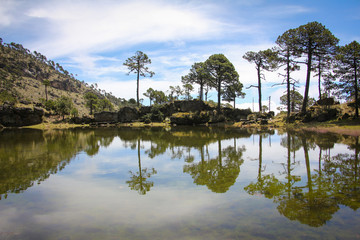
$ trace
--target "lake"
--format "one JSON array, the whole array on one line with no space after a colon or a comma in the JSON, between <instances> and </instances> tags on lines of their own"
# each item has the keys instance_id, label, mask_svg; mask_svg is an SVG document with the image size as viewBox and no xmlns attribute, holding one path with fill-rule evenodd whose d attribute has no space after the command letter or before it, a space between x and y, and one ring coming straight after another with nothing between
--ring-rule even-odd
<instances>
[{"instance_id":1,"label":"lake","mask_svg":"<svg viewBox=\"0 0 360 240\"><path fill-rule=\"evenodd\" d=\"M195 127L174 127L169 129L159 128L108 128L41 131L29 129L6 129L0 132L0 239L57 239L61 240L80 239L131 239L359 239L360 208L360 170L358 154L360 149L359 138L342 135L269 130Z\"/></svg>"}]
</instances>

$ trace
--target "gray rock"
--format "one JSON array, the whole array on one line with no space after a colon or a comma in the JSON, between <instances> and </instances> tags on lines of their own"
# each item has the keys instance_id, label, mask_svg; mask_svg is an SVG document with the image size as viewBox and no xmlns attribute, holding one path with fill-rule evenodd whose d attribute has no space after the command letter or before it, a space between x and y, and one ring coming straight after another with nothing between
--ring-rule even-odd
<instances>
[{"instance_id":1,"label":"gray rock","mask_svg":"<svg viewBox=\"0 0 360 240\"><path fill-rule=\"evenodd\" d=\"M120 109L118 113L118 122L124 123L128 122L132 122L138 120L140 116L139 112L136 108L128 107L124 107Z\"/></svg>"},{"instance_id":2,"label":"gray rock","mask_svg":"<svg viewBox=\"0 0 360 240\"><path fill-rule=\"evenodd\" d=\"M104 112L95 113L94 116L94 121L97 122L101 122L114 123L118 122L118 114L117 112L113 112L103 111Z\"/></svg>"},{"instance_id":3,"label":"gray rock","mask_svg":"<svg viewBox=\"0 0 360 240\"><path fill-rule=\"evenodd\" d=\"M0 106L0 124L1 124L6 127L17 127L33 125L39 124L41 123L43 119L44 113L43 109L37 108L39 107L29 108L22 107L20 108L16 108L11 106L3 105L4 106Z\"/></svg>"}]
</instances>

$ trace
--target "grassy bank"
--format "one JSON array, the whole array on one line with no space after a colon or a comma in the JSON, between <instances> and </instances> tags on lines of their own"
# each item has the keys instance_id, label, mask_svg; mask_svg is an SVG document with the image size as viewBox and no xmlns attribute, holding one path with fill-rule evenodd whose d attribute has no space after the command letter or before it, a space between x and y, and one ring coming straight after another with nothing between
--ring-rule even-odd
<instances>
[{"instance_id":1,"label":"grassy bank","mask_svg":"<svg viewBox=\"0 0 360 240\"><path fill-rule=\"evenodd\" d=\"M89 127L89 125L87 124L79 124L61 123L44 123L46 122L39 124L35 125L27 126L21 128L25 128L37 129L44 130L59 129L63 129L78 128Z\"/></svg>"},{"instance_id":2,"label":"grassy bank","mask_svg":"<svg viewBox=\"0 0 360 240\"><path fill-rule=\"evenodd\" d=\"M260 128L258 127L264 128L268 127L273 128L284 128L293 130L297 131L302 130L323 133L329 132L334 133L353 136L360 136L360 120L350 120L332 121L320 123L318 122L303 123L299 121L289 124L285 123L282 118L275 118L268 123L270 124L264 125L254 124L245 126L241 122L237 122L229 124L223 123L214 125L218 126L238 128L248 127ZM58 121L46 121L41 124L23 127L26 128L39 129L43 130L56 129L64 129L89 127L89 124L71 124L66 122ZM131 123L121 123L108 126L123 127L168 127L172 125L168 122L157 122L146 124L142 122L135 122Z\"/></svg>"},{"instance_id":3,"label":"grassy bank","mask_svg":"<svg viewBox=\"0 0 360 240\"><path fill-rule=\"evenodd\" d=\"M288 129L297 130L302 130L323 133L327 133L327 132L345 135L354 136L360 136L360 120L343 120L339 121L331 121L322 123L314 122L308 123L304 123L298 122L290 124L284 124L284 127Z\"/></svg>"}]
</instances>

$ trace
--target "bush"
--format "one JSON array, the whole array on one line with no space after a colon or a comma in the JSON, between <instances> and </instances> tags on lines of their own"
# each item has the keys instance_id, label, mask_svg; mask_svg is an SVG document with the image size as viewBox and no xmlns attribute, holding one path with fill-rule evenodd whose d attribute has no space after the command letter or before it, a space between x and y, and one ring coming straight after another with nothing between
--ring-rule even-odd
<instances>
[{"instance_id":1,"label":"bush","mask_svg":"<svg viewBox=\"0 0 360 240\"><path fill-rule=\"evenodd\" d=\"M70 112L70 114L73 118L78 117L79 114L77 109L76 108L72 108Z\"/></svg>"},{"instance_id":2,"label":"bush","mask_svg":"<svg viewBox=\"0 0 360 240\"><path fill-rule=\"evenodd\" d=\"M16 103L16 99L12 94L5 90L1 90L3 91L0 91L0 103L6 103L4 102L14 103L12 104Z\"/></svg>"},{"instance_id":3,"label":"bush","mask_svg":"<svg viewBox=\"0 0 360 240\"><path fill-rule=\"evenodd\" d=\"M150 113L144 115L141 119L141 121L145 123L156 122L163 122L165 118L163 113L161 112L159 107L157 106L152 107L152 108Z\"/></svg>"},{"instance_id":4,"label":"bush","mask_svg":"<svg viewBox=\"0 0 360 240\"><path fill-rule=\"evenodd\" d=\"M56 111L56 102L53 100L47 100L49 101L44 101L43 103L45 107L45 109L49 111L51 110Z\"/></svg>"}]
</instances>

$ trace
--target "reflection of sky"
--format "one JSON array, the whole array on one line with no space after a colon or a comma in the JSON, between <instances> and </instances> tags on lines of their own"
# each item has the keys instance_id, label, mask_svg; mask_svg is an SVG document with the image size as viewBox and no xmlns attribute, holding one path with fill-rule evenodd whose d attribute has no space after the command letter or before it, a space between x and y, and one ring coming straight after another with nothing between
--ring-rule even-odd
<instances>
[{"instance_id":1,"label":"reflection of sky","mask_svg":"<svg viewBox=\"0 0 360 240\"><path fill-rule=\"evenodd\" d=\"M184 159L172 158L169 149L164 153L151 159L145 152L150 146L150 142L141 141L141 168L155 168L158 173L147 179L155 184L146 195L140 195L135 191L130 190L126 181L130 180L129 171L139 172L138 151L125 146L117 136L109 147L100 147L99 153L91 157L83 153L78 154L59 174L53 175L42 183L31 188L21 194L10 194L8 199L0 201L0 232L17 231L28 233L34 231L47 232L43 229L51 229L55 232L67 231L70 235L75 236L77 231L118 231L123 232L139 230L144 231L165 227L171 229L180 228L184 225L187 229L189 222L195 221L194 225L206 229L210 226L231 226L236 223L245 231L251 229L250 222L257 224L262 221L283 222L283 228L299 226L281 217L272 201L257 195L251 196L244 191L244 187L256 181L259 164L259 134L248 138L236 138L236 144L238 148L245 147L242 158L244 162L240 167L240 173L235 184L224 194L216 194L212 192L205 186L196 186L190 174L183 173ZM283 163L287 164L287 149L279 144L282 136L273 135L262 139L263 175L274 174L280 181L285 179ZM291 174L301 176L303 185L305 185L306 175L304 151L302 147L296 152L296 164ZM310 164L312 172L318 167L319 150L309 149ZM345 145L337 144L331 151L332 157L339 153L352 153ZM211 159L218 157L218 143L214 142L208 145L209 154ZM200 153L198 149L191 148L190 152L195 158L194 163L200 162ZM222 149L234 145L234 138L221 141Z\"/></svg>"}]
</instances>

